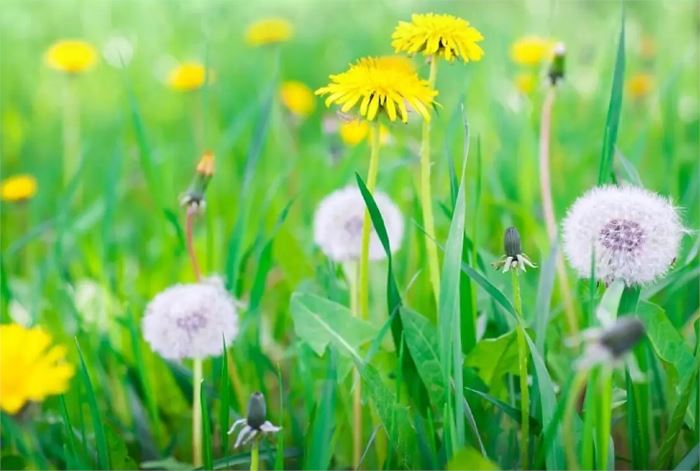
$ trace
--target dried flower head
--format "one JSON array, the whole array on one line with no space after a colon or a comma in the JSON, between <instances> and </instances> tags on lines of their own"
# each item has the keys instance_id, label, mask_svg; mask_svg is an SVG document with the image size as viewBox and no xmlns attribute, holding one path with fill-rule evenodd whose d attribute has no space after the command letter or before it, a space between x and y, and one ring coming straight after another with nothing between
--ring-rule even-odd
<instances>
[{"instance_id":1,"label":"dried flower head","mask_svg":"<svg viewBox=\"0 0 700 471\"><path fill-rule=\"evenodd\" d=\"M504 237L504 245L505 255L494 264L495 268L500 269L505 273L510 270L517 270L519 267L522 271L526 271L526 265L535 268L535 266L521 250L521 244L520 235L515 227L509 227L506 231Z\"/></svg>"},{"instance_id":2,"label":"dried flower head","mask_svg":"<svg viewBox=\"0 0 700 471\"><path fill-rule=\"evenodd\" d=\"M404 52L411 54L422 53L426 56L440 57L448 61L453 61L456 57L466 62L480 60L484 54L483 50L477 43L483 40L483 35L466 20L450 15L429 13L412 15L411 22L400 22L392 35L392 46L397 53Z\"/></svg>"},{"instance_id":3,"label":"dried flower head","mask_svg":"<svg viewBox=\"0 0 700 471\"><path fill-rule=\"evenodd\" d=\"M90 44L81 40L61 40L51 45L45 55L45 60L48 66L55 70L71 74L77 74L91 69L96 63L98 56L94 47Z\"/></svg>"},{"instance_id":4,"label":"dried flower head","mask_svg":"<svg viewBox=\"0 0 700 471\"><path fill-rule=\"evenodd\" d=\"M280 88L280 97L283 105L293 114L300 117L306 117L311 114L314 109L315 103L313 92L308 86L301 82L297 81L284 81Z\"/></svg>"},{"instance_id":5,"label":"dried flower head","mask_svg":"<svg viewBox=\"0 0 700 471\"><path fill-rule=\"evenodd\" d=\"M186 358L201 359L211 356L218 355L222 352L224 340L227 345L234 340L238 332L238 317L234 301L224 287L221 278L211 278L202 282L191 284L177 284L158 294L148 305L142 322L143 334L152 349L166 359L178 360Z\"/></svg>"},{"instance_id":6,"label":"dried flower head","mask_svg":"<svg viewBox=\"0 0 700 471\"><path fill-rule=\"evenodd\" d=\"M626 354L645 336L645 326L638 318L631 316L625 316L617 319L607 327L588 329L580 335L585 345L585 349L577 364L578 368L584 369L589 368L597 364L616 364L621 362Z\"/></svg>"},{"instance_id":7,"label":"dried flower head","mask_svg":"<svg viewBox=\"0 0 700 471\"><path fill-rule=\"evenodd\" d=\"M248 44L254 46L260 46L285 42L292 38L294 30L292 24L288 21L282 18L266 18L252 23L247 29L245 35L245 39Z\"/></svg>"},{"instance_id":8,"label":"dried flower head","mask_svg":"<svg viewBox=\"0 0 700 471\"><path fill-rule=\"evenodd\" d=\"M206 189L214 173L214 154L207 150L202 156L199 161L196 168L195 175L191 184L187 191L180 197L180 204L185 207L194 212L198 212L203 210L206 202L205 197Z\"/></svg>"},{"instance_id":9,"label":"dried flower head","mask_svg":"<svg viewBox=\"0 0 700 471\"><path fill-rule=\"evenodd\" d=\"M242 418L234 422L228 432L228 434L232 434L238 425L244 425L238 436L234 446L236 448L246 444L264 434L271 433L276 433L280 431L281 427L273 425L270 421L266 419L266 409L265 398L261 392L256 392L252 394L248 404L248 414L246 418Z\"/></svg>"},{"instance_id":10,"label":"dried flower head","mask_svg":"<svg viewBox=\"0 0 700 471\"><path fill-rule=\"evenodd\" d=\"M321 201L314 215L314 241L330 259L339 262L351 261L359 259L361 248L361 238L365 209L365 203L360 191L354 186L348 186L332 193ZM403 217L399 209L386 194L376 191L373 195L384 221L392 252L400 248L403 238L404 226ZM384 250L374 228L370 236L369 259L378 260L385 258Z\"/></svg>"},{"instance_id":11,"label":"dried flower head","mask_svg":"<svg viewBox=\"0 0 700 471\"><path fill-rule=\"evenodd\" d=\"M64 393L69 388L69 381L74 374L74 367L65 361L66 349L61 345L52 345L52 338L40 327L27 328L18 324L2 324L0 330L0 409L10 414L16 413L29 401L43 401L47 396Z\"/></svg>"},{"instance_id":12,"label":"dried flower head","mask_svg":"<svg viewBox=\"0 0 700 471\"><path fill-rule=\"evenodd\" d=\"M325 101L327 107L334 103L341 106L341 112L348 112L359 104L359 114L370 122L380 115L386 115L391 122L398 118L405 124L408 120L408 107L410 107L426 120L430 120L430 110L438 93L427 81L419 78L410 61L402 57L389 56L387 57L368 57L360 59L346 71L335 75L330 75L330 84L315 91L317 95L328 95Z\"/></svg>"},{"instance_id":13,"label":"dried flower head","mask_svg":"<svg viewBox=\"0 0 700 471\"><path fill-rule=\"evenodd\" d=\"M114 36L105 43L102 50L102 54L106 62L111 66L118 69L121 69L127 66L132 60L134 51L134 47L132 43L128 38L121 36Z\"/></svg>"},{"instance_id":14,"label":"dried flower head","mask_svg":"<svg viewBox=\"0 0 700 471\"><path fill-rule=\"evenodd\" d=\"M27 200L33 197L37 190L37 181L32 175L24 174L20 174L5 179L0 182L0 200L10 202L18 202Z\"/></svg>"},{"instance_id":15,"label":"dried flower head","mask_svg":"<svg viewBox=\"0 0 700 471\"><path fill-rule=\"evenodd\" d=\"M676 210L668 199L641 188L630 186L607 186L592 189L575 201L563 222L563 248L568 261L582 278L590 277L592 259L594 258L596 279L608 283L621 279L626 285L643 284L651 282L665 274L677 255L681 239L685 231Z\"/></svg>"},{"instance_id":16,"label":"dried flower head","mask_svg":"<svg viewBox=\"0 0 700 471\"><path fill-rule=\"evenodd\" d=\"M205 83L207 73L205 67L201 63L195 62L184 62L174 67L168 75L167 82L169 87L175 91L186 92L197 90Z\"/></svg>"}]
</instances>

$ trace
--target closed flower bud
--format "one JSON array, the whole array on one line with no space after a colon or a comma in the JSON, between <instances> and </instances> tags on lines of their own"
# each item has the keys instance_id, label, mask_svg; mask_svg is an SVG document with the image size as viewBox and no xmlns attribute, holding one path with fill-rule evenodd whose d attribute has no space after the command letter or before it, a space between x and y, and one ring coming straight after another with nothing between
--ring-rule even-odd
<instances>
[{"instance_id":1,"label":"closed flower bud","mask_svg":"<svg viewBox=\"0 0 700 471\"><path fill-rule=\"evenodd\" d=\"M515 227L510 227L505 231L504 242L504 247L506 256L511 257L516 257L521 254L521 248L520 237L519 233Z\"/></svg>"},{"instance_id":2,"label":"closed flower bud","mask_svg":"<svg viewBox=\"0 0 700 471\"><path fill-rule=\"evenodd\" d=\"M237 448L248 443L264 434L280 432L281 427L276 426L266 419L266 409L265 398L261 392L256 392L251 395L248 405L248 414L246 418L242 418L236 421L229 429L228 434L232 434L238 425L244 425L236 440L234 447Z\"/></svg>"},{"instance_id":3,"label":"closed flower bud","mask_svg":"<svg viewBox=\"0 0 700 471\"><path fill-rule=\"evenodd\" d=\"M520 268L522 271L526 271L526 265L534 268L536 267L522 251L521 246L520 234L515 227L509 227L506 231L504 237L504 245L505 255L493 264L494 267L504 272L504 273L512 269L516 269Z\"/></svg>"},{"instance_id":4,"label":"closed flower bud","mask_svg":"<svg viewBox=\"0 0 700 471\"><path fill-rule=\"evenodd\" d=\"M205 206L205 191L214 173L214 156L212 152L208 151L203 154L198 163L196 169L196 173L190 186L180 200L181 206L185 206L190 210L199 211Z\"/></svg>"},{"instance_id":5,"label":"closed flower bud","mask_svg":"<svg viewBox=\"0 0 700 471\"><path fill-rule=\"evenodd\" d=\"M559 43L555 46L551 64L548 72L548 76L550 80L551 86L555 86L563 79L565 75L565 57L566 51L564 43Z\"/></svg>"}]
</instances>

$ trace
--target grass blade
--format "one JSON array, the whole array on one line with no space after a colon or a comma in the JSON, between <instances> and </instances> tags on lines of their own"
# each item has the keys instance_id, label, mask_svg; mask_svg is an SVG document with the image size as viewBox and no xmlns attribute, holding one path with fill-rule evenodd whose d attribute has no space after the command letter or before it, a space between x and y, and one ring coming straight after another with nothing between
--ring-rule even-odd
<instances>
[{"instance_id":1,"label":"grass blade","mask_svg":"<svg viewBox=\"0 0 700 471\"><path fill-rule=\"evenodd\" d=\"M99 469L105 470L111 469L110 460L106 438L105 430L100 415L97 400L78 339L75 340L80 359L81 369L80 377L85 388L89 408L92 419L98 456L97 464Z\"/></svg>"},{"instance_id":2,"label":"grass blade","mask_svg":"<svg viewBox=\"0 0 700 471\"><path fill-rule=\"evenodd\" d=\"M613 78L611 95L606 119L598 178L598 185L604 185L612 179L613 164L623 98L625 63L625 19L623 10L621 17L621 22Z\"/></svg>"}]
</instances>

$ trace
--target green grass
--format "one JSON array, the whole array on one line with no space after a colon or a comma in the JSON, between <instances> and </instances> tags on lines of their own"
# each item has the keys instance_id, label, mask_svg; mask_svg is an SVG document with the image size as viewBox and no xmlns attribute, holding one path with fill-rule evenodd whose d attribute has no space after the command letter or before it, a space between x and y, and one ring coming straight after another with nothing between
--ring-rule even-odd
<instances>
[{"instance_id":1,"label":"green grass","mask_svg":"<svg viewBox=\"0 0 700 471\"><path fill-rule=\"evenodd\" d=\"M568 273L581 328L596 326L596 307L615 303L613 312L640 317L648 333L631 354L646 380L639 383L628 367L594 371L587 383L593 393L577 399L572 431L579 463L595 468L698 469L700 394L697 385L699 346L700 106L698 50L697 7L692 0L627 2L622 16L620 2L323 2L319 0L247 2L8 0L0 13L0 118L1 178L27 172L38 178L38 194L25 204L0 203L0 320L41 326L66 348L76 371L68 390L13 414L1 412L0 469L191 469L192 370L190 362L166 362L142 339L141 320L147 302L170 284L193 282L178 199L190 182L198 157L207 149L216 154L216 171L207 192L207 213L196 222L194 239L204 275L221 275L231 293L241 301L238 338L226 345L227 355L205 360L200 405L204 421L204 469L249 468L250 446L235 450L227 426L244 415L250 392L264 392L270 421L284 429L260 444L260 466L265 469L348 469L352 460L352 369L361 371L363 402L363 469L519 469L520 387L514 329L522 322L529 356L530 468L566 468L562 423L580 349L567 344L568 331L538 189L537 144L543 87L523 97L512 83L522 69L508 58L511 42L531 32L567 42L567 74L554 104L550 161L557 222L580 194L597 184L631 182L671 197L689 230L673 268L662 280L614 300L614 291ZM377 187L391 196L405 215L403 246L390 247L383 220L363 180L369 160L368 142L346 147L335 133L322 132L323 118L336 115L318 98L308 119L292 120L276 92L282 80L300 80L315 90L357 57L391 53L390 37L396 22L430 10L464 16L484 34L484 59L476 63L440 63L438 107L431 123L433 207L442 277L438 309L430 285L418 193L420 121L387 125L392 138L381 147ZM388 258L370 265L370 317L352 318L343 268L328 261L314 244L312 224L316 204L328 193L350 183L360 189ZM62 180L62 107L65 78L43 65L42 54L55 39L79 36L100 47L116 33L135 43L135 55L128 68L116 70L103 61L70 84L80 104L81 159L75 173ZM539 267L521 275L522 319L516 314L509 276L490 267L502 255L503 232L512 224L520 230L524 251ZM200 60L213 70L212 84L192 94L175 93L157 77L165 56ZM246 24L271 14L288 18L297 30L292 40L278 47L252 48L243 41ZM650 94L636 99L625 86L630 77L642 71L654 77ZM422 77L430 69L419 56L413 61Z\"/></svg>"}]
</instances>

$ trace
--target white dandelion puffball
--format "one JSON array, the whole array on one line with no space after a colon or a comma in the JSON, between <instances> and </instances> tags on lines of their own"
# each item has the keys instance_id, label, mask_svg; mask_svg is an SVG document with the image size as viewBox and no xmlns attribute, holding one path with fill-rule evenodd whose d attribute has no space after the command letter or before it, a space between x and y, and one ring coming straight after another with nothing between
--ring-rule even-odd
<instances>
[{"instance_id":1,"label":"white dandelion puffball","mask_svg":"<svg viewBox=\"0 0 700 471\"><path fill-rule=\"evenodd\" d=\"M590 277L592 259L595 255L595 275L597 279L609 283L619 279L629 286L649 283L665 274L677 255L681 239L685 232L679 216L669 199L644 189L631 186L607 186L592 189L575 201L563 222L563 248L569 262L582 278Z\"/></svg>"},{"instance_id":2,"label":"white dandelion puffball","mask_svg":"<svg viewBox=\"0 0 700 471\"><path fill-rule=\"evenodd\" d=\"M360 190L354 186L348 186L332 193L322 200L317 209L314 216L314 241L332 261L343 262L356 260L360 257L363 221L366 206ZM398 251L402 243L404 228L403 216L398 208L386 194L376 190L373 196L384 221L392 252ZM384 249L373 227L370 236L369 256L370 260L382 260L385 256Z\"/></svg>"},{"instance_id":3,"label":"white dandelion puffball","mask_svg":"<svg viewBox=\"0 0 700 471\"><path fill-rule=\"evenodd\" d=\"M157 295L148 305L142 322L143 334L152 349L166 359L177 360L186 358L199 359L222 354L224 339L228 346L235 338L238 332L238 318L234 300L226 290L220 278L211 278L199 283L189 284L178 284L168 288Z\"/></svg>"}]
</instances>

